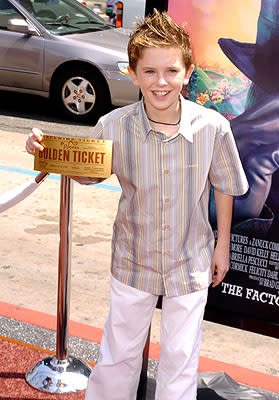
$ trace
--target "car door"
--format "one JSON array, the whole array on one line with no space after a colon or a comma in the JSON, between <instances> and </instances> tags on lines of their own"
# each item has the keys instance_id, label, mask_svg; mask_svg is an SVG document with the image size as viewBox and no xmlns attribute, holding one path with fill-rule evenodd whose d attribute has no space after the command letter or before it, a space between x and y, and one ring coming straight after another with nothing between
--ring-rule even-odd
<instances>
[{"instance_id":1,"label":"car door","mask_svg":"<svg viewBox=\"0 0 279 400\"><path fill-rule=\"evenodd\" d=\"M44 45L44 39L41 35L36 36L8 30L7 27L8 20L13 19L26 19L14 5L7 0L0 0L0 86L4 87L22 88L34 90L41 90L42 84Z\"/></svg>"}]
</instances>

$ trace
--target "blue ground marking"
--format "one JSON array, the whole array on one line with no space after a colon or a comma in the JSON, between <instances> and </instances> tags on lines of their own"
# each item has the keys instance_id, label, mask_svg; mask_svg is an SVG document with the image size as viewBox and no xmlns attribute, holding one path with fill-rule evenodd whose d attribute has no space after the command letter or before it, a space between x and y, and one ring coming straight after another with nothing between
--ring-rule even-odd
<instances>
[{"instance_id":1,"label":"blue ground marking","mask_svg":"<svg viewBox=\"0 0 279 400\"><path fill-rule=\"evenodd\" d=\"M35 171L32 171L19 168L16 168L8 166L0 165L0 170L10 171L11 172L15 172L27 175L35 176L38 175L39 172ZM121 188L116 186L109 185L101 183L93 185L91 185L97 188L100 188L108 190L117 191L121 192ZM58 180L59 182L60 178L60 175L50 174L47 179Z\"/></svg>"}]
</instances>

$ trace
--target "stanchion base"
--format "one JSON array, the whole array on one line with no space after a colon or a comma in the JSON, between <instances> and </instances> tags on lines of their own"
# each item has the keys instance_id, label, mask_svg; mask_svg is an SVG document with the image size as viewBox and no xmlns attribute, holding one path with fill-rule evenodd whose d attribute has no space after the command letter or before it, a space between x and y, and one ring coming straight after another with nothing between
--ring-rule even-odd
<instances>
[{"instance_id":1,"label":"stanchion base","mask_svg":"<svg viewBox=\"0 0 279 400\"><path fill-rule=\"evenodd\" d=\"M84 362L76 358L70 356L70 357L64 360L59 360L53 355L42 360L26 373L25 377L28 384L35 388L44 392L61 394L75 392L82 390L86 388L89 375L91 371L90 367Z\"/></svg>"}]
</instances>

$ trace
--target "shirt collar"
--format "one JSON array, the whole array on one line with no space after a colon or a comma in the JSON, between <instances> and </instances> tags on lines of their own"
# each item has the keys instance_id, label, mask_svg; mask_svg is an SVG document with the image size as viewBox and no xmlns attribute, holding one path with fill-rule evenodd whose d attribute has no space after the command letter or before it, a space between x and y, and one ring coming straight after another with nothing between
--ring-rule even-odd
<instances>
[{"instance_id":1,"label":"shirt collar","mask_svg":"<svg viewBox=\"0 0 279 400\"><path fill-rule=\"evenodd\" d=\"M187 100L180 94L181 106L181 120L179 129L178 134L180 134L187 140L193 144L193 132L191 123L192 117L192 111L191 102ZM152 128L149 121L145 111L144 105L143 98L139 102L139 112L141 117L143 132L146 139L148 135L152 130Z\"/></svg>"},{"instance_id":2,"label":"shirt collar","mask_svg":"<svg viewBox=\"0 0 279 400\"><path fill-rule=\"evenodd\" d=\"M193 138L192 117L192 105L191 101L187 100L180 94L181 106L181 120L179 129L178 133L179 133L186 138L185 139L192 143L193 143Z\"/></svg>"},{"instance_id":3,"label":"shirt collar","mask_svg":"<svg viewBox=\"0 0 279 400\"><path fill-rule=\"evenodd\" d=\"M142 125L142 129L145 137L146 139L148 135L152 129L149 121L147 117L147 115L145 111L144 103L144 99L143 96L139 102L139 112L141 119Z\"/></svg>"}]
</instances>

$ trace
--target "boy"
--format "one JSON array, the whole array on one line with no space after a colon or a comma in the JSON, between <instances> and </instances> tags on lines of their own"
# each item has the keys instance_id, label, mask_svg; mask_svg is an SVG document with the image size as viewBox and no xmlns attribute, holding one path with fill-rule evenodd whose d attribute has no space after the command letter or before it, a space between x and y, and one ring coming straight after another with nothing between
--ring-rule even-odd
<instances>
[{"instance_id":1,"label":"boy","mask_svg":"<svg viewBox=\"0 0 279 400\"><path fill-rule=\"evenodd\" d=\"M248 186L227 120L217 113L190 102L179 96L183 85L187 83L193 70L189 36L184 30L173 22L167 14L155 11L131 35L128 49L130 74L135 85L139 86L144 98L137 103L113 111L101 119L92 131L91 138L113 139L113 155L112 172L116 174L123 189L113 230L112 249L111 306L109 316L105 326L98 362L89 379L85 400L135 400L141 367L142 353L158 295L163 295L161 331L161 351L155 399L160 400L196 400L198 358L201 339L202 322L209 284L218 285L224 277L229 267L229 250L233 195L245 194ZM214 187L218 224L218 240L214 251L214 237L208 221L208 205L210 182ZM42 149L40 132L35 129L27 141L26 150L33 155L35 147ZM74 177L82 184L92 183L95 179Z\"/></svg>"}]
</instances>

